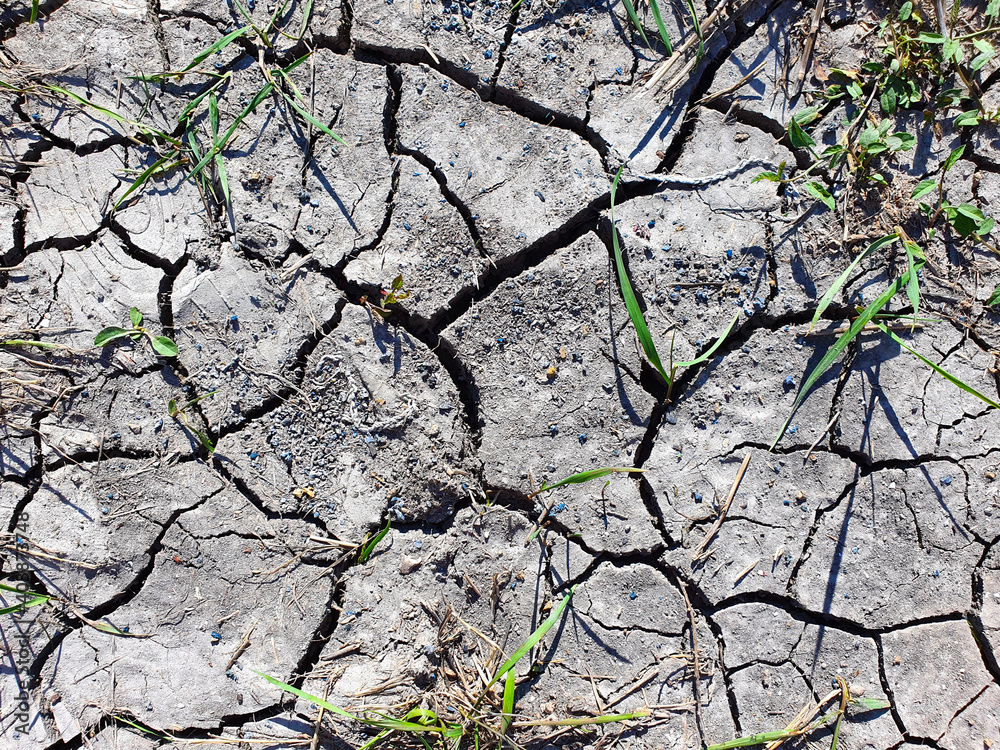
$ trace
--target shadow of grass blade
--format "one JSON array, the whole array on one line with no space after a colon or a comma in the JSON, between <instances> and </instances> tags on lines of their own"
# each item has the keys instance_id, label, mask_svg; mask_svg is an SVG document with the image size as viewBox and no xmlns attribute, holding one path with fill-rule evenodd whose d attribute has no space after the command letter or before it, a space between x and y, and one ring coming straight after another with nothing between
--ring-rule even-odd
<instances>
[{"instance_id":1,"label":"shadow of grass blade","mask_svg":"<svg viewBox=\"0 0 1000 750\"><path fill-rule=\"evenodd\" d=\"M507 661L501 665L474 705L477 708L490 689L510 670L514 668L519 660L532 649L561 618L575 591L576 585L569 589L566 596L553 609L549 616L524 642Z\"/></svg>"},{"instance_id":2,"label":"shadow of grass blade","mask_svg":"<svg viewBox=\"0 0 1000 750\"><path fill-rule=\"evenodd\" d=\"M668 385L672 382L661 362L625 269L617 230L614 219L615 198L617 189L624 166L623 164L616 174L610 192L610 216L613 246L617 273L624 301L640 343L647 358Z\"/></svg>"},{"instance_id":3,"label":"shadow of grass blade","mask_svg":"<svg viewBox=\"0 0 1000 750\"><path fill-rule=\"evenodd\" d=\"M850 277L859 263L878 249L894 242L899 238L896 234L881 237L870 244L868 248L857 256L846 269L834 282L821 299L813 317L808 330L811 331L833 299Z\"/></svg>"},{"instance_id":4,"label":"shadow of grass blade","mask_svg":"<svg viewBox=\"0 0 1000 750\"><path fill-rule=\"evenodd\" d=\"M647 47L652 47L647 39L634 7L632 0L623 0L627 12L632 22L636 28Z\"/></svg>"},{"instance_id":5,"label":"shadow of grass blade","mask_svg":"<svg viewBox=\"0 0 1000 750\"><path fill-rule=\"evenodd\" d=\"M895 333L879 320L874 320L874 324L878 327L902 348L929 366L937 373L957 387L975 397L994 408L1000 409L1000 404L980 392L912 348L902 341Z\"/></svg>"},{"instance_id":6,"label":"shadow of grass blade","mask_svg":"<svg viewBox=\"0 0 1000 750\"><path fill-rule=\"evenodd\" d=\"M840 354L847 346L889 301L893 297L907 285L911 271L908 270L897 279L853 321L849 329L839 338L805 379L793 404L788 416L768 450L773 450L781 440L795 412L805 399L811 389L823 374L829 369ZM915 266L916 271L923 265L923 260L918 260Z\"/></svg>"}]
</instances>

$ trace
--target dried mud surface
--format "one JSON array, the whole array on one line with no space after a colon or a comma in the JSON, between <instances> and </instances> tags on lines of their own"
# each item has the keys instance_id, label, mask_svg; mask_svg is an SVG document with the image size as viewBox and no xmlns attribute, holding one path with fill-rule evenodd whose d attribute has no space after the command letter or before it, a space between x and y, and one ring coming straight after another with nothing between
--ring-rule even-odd
<instances>
[{"instance_id":1,"label":"dried mud surface","mask_svg":"<svg viewBox=\"0 0 1000 750\"><path fill-rule=\"evenodd\" d=\"M843 729L846 750L971 749L1000 743L1000 508L998 415L884 339L864 334L822 379L770 454L803 377L835 339L807 328L820 296L852 259L839 218L794 191L752 177L795 158L783 130L806 99L787 100L782 81L813 5L791 0L738 3L706 43L704 59L671 91L642 89L659 60L637 40L621 4L416 0L316 1L303 38L276 37L268 65L316 51L291 77L347 146L320 135L277 98L253 111L225 153L232 206L207 208L196 184L173 172L113 210L134 177L157 158L127 124L56 98L0 94L0 329L57 340L75 351L0 350L0 557L5 575L27 562L30 584L62 602L1 623L0 747L146 748L174 746L127 729L112 712L183 739L273 740L275 748L313 737L316 707L292 700L254 674L262 671L346 707L414 705L484 656L488 639L512 650L538 625L552 604L576 586L568 617L518 669L517 709L528 718L556 719L653 707L658 719L588 734L539 728L519 737L527 746L692 748L781 727L843 677L855 692L893 705ZM147 88L130 75L178 67L243 20L221 0L50 0L32 25L28 1L0 8L1 55L95 104L168 129L205 83L186 76ZM943 322L913 334L915 346L995 399L998 316L983 304L1000 277L995 257L938 239L930 247L924 302ZM670 397L637 346L614 272L609 215L612 176L627 159L615 213L633 280L661 353L673 343L678 361L698 355L736 313L736 328L708 362L682 373ZM879 4L846 0L827 12L817 54L827 66L851 67L864 58ZM994 215L1000 208L1000 153L985 126L949 176L949 189ZM233 76L218 105L232 118L261 84L258 49L243 39L206 63ZM92 350L95 331L125 322L131 305L178 342L179 357L164 360L142 342ZM886 166L901 194L937 170L960 136L926 128L918 150ZM560 489L541 537L525 543L547 500L529 496L540 483L601 466L637 466L647 473ZM894 268L883 256L860 267L820 323L835 329L868 291L882 289ZM384 323L363 306L401 273L410 292ZM693 562L747 454L750 466L706 560ZM347 747L370 738L356 724L325 721L319 747ZM365 564L339 546L378 529L389 518L394 526ZM178 422L165 408L214 391ZM674 39L683 36L680 4L663 19ZM218 446L207 456L189 426L209 432ZM17 717L22 690L32 710L28 732ZM303 9L293 1L284 22L297 31ZM758 74L736 94L729 89L754 68ZM880 234L864 217L852 231ZM274 8L256 4L257 24Z\"/></svg>"}]
</instances>

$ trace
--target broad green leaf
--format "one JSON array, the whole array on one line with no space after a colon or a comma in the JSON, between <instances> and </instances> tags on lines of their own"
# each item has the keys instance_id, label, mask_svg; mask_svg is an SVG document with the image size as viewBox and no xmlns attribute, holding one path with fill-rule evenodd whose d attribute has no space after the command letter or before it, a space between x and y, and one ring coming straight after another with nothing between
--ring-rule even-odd
<instances>
[{"instance_id":1,"label":"broad green leaf","mask_svg":"<svg viewBox=\"0 0 1000 750\"><path fill-rule=\"evenodd\" d=\"M888 88L880 94L880 104L884 113L888 115L894 115L897 110L898 104L898 94L894 88Z\"/></svg>"},{"instance_id":2,"label":"broad green leaf","mask_svg":"<svg viewBox=\"0 0 1000 750\"><path fill-rule=\"evenodd\" d=\"M991 217L990 217L981 222L977 230L976 235L983 236L989 234L992 230L995 224L995 220Z\"/></svg>"},{"instance_id":3,"label":"broad green leaf","mask_svg":"<svg viewBox=\"0 0 1000 750\"><path fill-rule=\"evenodd\" d=\"M957 212L974 220L979 222L984 221L986 217L981 210L972 204L962 203L956 207Z\"/></svg>"},{"instance_id":4,"label":"broad green leaf","mask_svg":"<svg viewBox=\"0 0 1000 750\"><path fill-rule=\"evenodd\" d=\"M778 444L796 411L820 377L825 373L848 345L883 307L900 291L904 289L909 279L910 272L908 269L875 299L852 323L850 327L833 345L805 379L793 404L789 415L768 450L773 450ZM914 266L918 270L924 263L920 259Z\"/></svg>"},{"instance_id":5,"label":"broad green leaf","mask_svg":"<svg viewBox=\"0 0 1000 750\"><path fill-rule=\"evenodd\" d=\"M943 166L943 173L949 171L963 154L966 145L962 144L954 149L947 158Z\"/></svg>"},{"instance_id":6,"label":"broad green leaf","mask_svg":"<svg viewBox=\"0 0 1000 750\"><path fill-rule=\"evenodd\" d=\"M887 137L887 143L893 152L909 150L915 146L916 142L916 138L911 134L904 132L897 132Z\"/></svg>"},{"instance_id":7,"label":"broad green leaf","mask_svg":"<svg viewBox=\"0 0 1000 750\"><path fill-rule=\"evenodd\" d=\"M914 189L911 195L911 199L918 199L933 191L937 186L937 181L933 179L925 179L918 184Z\"/></svg>"},{"instance_id":8,"label":"broad green leaf","mask_svg":"<svg viewBox=\"0 0 1000 750\"><path fill-rule=\"evenodd\" d=\"M151 336L150 339L153 349L160 355L168 357L174 357L178 355L178 349L176 345L170 338L162 336Z\"/></svg>"},{"instance_id":9,"label":"broad green leaf","mask_svg":"<svg viewBox=\"0 0 1000 750\"><path fill-rule=\"evenodd\" d=\"M168 415L172 418L176 417L179 413L178 407L175 399L170 399L168 402Z\"/></svg>"},{"instance_id":10,"label":"broad green leaf","mask_svg":"<svg viewBox=\"0 0 1000 750\"><path fill-rule=\"evenodd\" d=\"M986 303L989 306L993 306L1000 305L1000 284L994 290Z\"/></svg>"},{"instance_id":11,"label":"broad green leaf","mask_svg":"<svg viewBox=\"0 0 1000 750\"><path fill-rule=\"evenodd\" d=\"M887 700L874 698L858 697L854 697L848 702L849 707L858 711L863 712L887 709L891 707L891 703Z\"/></svg>"},{"instance_id":12,"label":"broad green leaf","mask_svg":"<svg viewBox=\"0 0 1000 750\"><path fill-rule=\"evenodd\" d=\"M1000 0L989 0L985 12L987 16L995 21L1000 13Z\"/></svg>"},{"instance_id":13,"label":"broad green leaf","mask_svg":"<svg viewBox=\"0 0 1000 750\"><path fill-rule=\"evenodd\" d=\"M898 238L896 234L881 237L870 244L868 248L858 255L825 293L821 299L809 327L809 331L812 330L833 299L850 277L859 263L877 250L887 245L894 243Z\"/></svg>"},{"instance_id":14,"label":"broad green leaf","mask_svg":"<svg viewBox=\"0 0 1000 750\"><path fill-rule=\"evenodd\" d=\"M788 130L790 141L794 148L811 148L815 146L815 142L802 128L794 118L790 121Z\"/></svg>"},{"instance_id":15,"label":"broad green leaf","mask_svg":"<svg viewBox=\"0 0 1000 750\"><path fill-rule=\"evenodd\" d=\"M772 172L764 172L756 176L751 180L751 184L764 180L775 182L779 182L781 181L777 174Z\"/></svg>"},{"instance_id":16,"label":"broad green leaf","mask_svg":"<svg viewBox=\"0 0 1000 750\"><path fill-rule=\"evenodd\" d=\"M906 344L890 329L880 321L876 320L873 322L897 344L929 366L937 373L959 388L994 408L1000 409L1000 404L962 381Z\"/></svg>"},{"instance_id":17,"label":"broad green leaf","mask_svg":"<svg viewBox=\"0 0 1000 750\"><path fill-rule=\"evenodd\" d=\"M548 491L564 485L584 483L589 481L616 473L642 473L646 471L645 469L629 467L606 467L577 473L551 484L543 484L542 488L536 494Z\"/></svg>"},{"instance_id":18,"label":"broad green leaf","mask_svg":"<svg viewBox=\"0 0 1000 750\"><path fill-rule=\"evenodd\" d=\"M805 184L805 190L810 194L825 204L831 211L835 210L835 200L826 188L817 182L813 181Z\"/></svg>"},{"instance_id":19,"label":"broad green leaf","mask_svg":"<svg viewBox=\"0 0 1000 750\"><path fill-rule=\"evenodd\" d=\"M902 4L898 13L897 18L900 22L904 22L908 20L912 12L912 2L908 0Z\"/></svg>"},{"instance_id":20,"label":"broad green leaf","mask_svg":"<svg viewBox=\"0 0 1000 750\"><path fill-rule=\"evenodd\" d=\"M137 308L133 306L130 310L129 314L131 323L132 323L133 327L138 328L142 325L143 319L143 315Z\"/></svg>"},{"instance_id":21,"label":"broad green leaf","mask_svg":"<svg viewBox=\"0 0 1000 750\"><path fill-rule=\"evenodd\" d=\"M974 126L979 124L979 110L970 110L957 115L953 123L955 127Z\"/></svg>"},{"instance_id":22,"label":"broad green leaf","mask_svg":"<svg viewBox=\"0 0 1000 750\"><path fill-rule=\"evenodd\" d=\"M860 100L864 97L862 86L856 81L852 81L846 85L846 92L855 100Z\"/></svg>"},{"instance_id":23,"label":"broad green leaf","mask_svg":"<svg viewBox=\"0 0 1000 750\"><path fill-rule=\"evenodd\" d=\"M796 122L801 126L804 127L810 124L817 119L818 119L821 108L816 106L809 106L798 111L792 118Z\"/></svg>"},{"instance_id":24,"label":"broad green leaf","mask_svg":"<svg viewBox=\"0 0 1000 750\"><path fill-rule=\"evenodd\" d=\"M624 264L617 229L614 223L614 208L616 191L624 165L619 168L612 185L610 195L610 217L617 274L627 310L646 357L668 385L671 381L661 362L631 285Z\"/></svg>"},{"instance_id":25,"label":"broad green leaf","mask_svg":"<svg viewBox=\"0 0 1000 750\"><path fill-rule=\"evenodd\" d=\"M955 39L946 39L943 45L942 52L942 58L943 62L946 62L953 58L959 51L960 47L960 42Z\"/></svg>"},{"instance_id":26,"label":"broad green leaf","mask_svg":"<svg viewBox=\"0 0 1000 750\"><path fill-rule=\"evenodd\" d=\"M404 275L400 274L393 279L391 286L392 291L396 291L400 290L403 286L404 282L403 276Z\"/></svg>"},{"instance_id":27,"label":"broad green leaf","mask_svg":"<svg viewBox=\"0 0 1000 750\"><path fill-rule=\"evenodd\" d=\"M919 41L930 44L944 44L947 38L942 35L943 34L926 32L921 32L918 36Z\"/></svg>"},{"instance_id":28,"label":"broad green leaf","mask_svg":"<svg viewBox=\"0 0 1000 750\"><path fill-rule=\"evenodd\" d=\"M122 328L112 326L104 329L97 334L94 341L94 346L100 347L104 346L113 341L120 338L128 337L133 332Z\"/></svg>"}]
</instances>

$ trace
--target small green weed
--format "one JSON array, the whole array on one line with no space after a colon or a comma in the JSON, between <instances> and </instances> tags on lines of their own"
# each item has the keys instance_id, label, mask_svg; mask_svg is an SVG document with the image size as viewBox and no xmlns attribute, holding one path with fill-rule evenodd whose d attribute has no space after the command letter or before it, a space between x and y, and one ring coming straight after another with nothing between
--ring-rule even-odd
<instances>
[{"instance_id":1,"label":"small green weed","mask_svg":"<svg viewBox=\"0 0 1000 750\"><path fill-rule=\"evenodd\" d=\"M618 278L624 301L634 328L646 357L663 379L668 388L667 401L671 398L676 375L679 369L696 365L708 360L724 341L739 319L739 313L735 314L729 324L716 339L713 345L696 358L688 361L673 362L673 341L671 341L669 368L664 368L655 346L632 287L625 268L617 228L614 221L615 195L624 166L623 164L616 174L610 191L610 219L612 227L612 239Z\"/></svg>"},{"instance_id":2,"label":"small green weed","mask_svg":"<svg viewBox=\"0 0 1000 750\"><path fill-rule=\"evenodd\" d=\"M168 400L168 415L172 418L181 422L185 428L194 434L202 445L211 453L215 450L213 443L207 435L193 426L190 422L187 415L187 410L202 400L211 396L218 392L218 390L214 390L195 398L178 407L176 400L172 399Z\"/></svg>"},{"instance_id":3,"label":"small green weed","mask_svg":"<svg viewBox=\"0 0 1000 750\"><path fill-rule=\"evenodd\" d=\"M646 469L630 467L605 467L597 469L576 473L551 484L545 484L538 490L528 495L528 499L530 500L541 494L566 485L584 483L616 473L644 473ZM543 523L552 510L556 500L553 498L537 520L525 543L531 542L541 530ZM606 481L605 488L610 483Z\"/></svg>"},{"instance_id":4,"label":"small green weed","mask_svg":"<svg viewBox=\"0 0 1000 750\"><path fill-rule=\"evenodd\" d=\"M262 673L256 672L271 684L342 718L351 720L377 730L377 734L359 749L365 750L381 745L402 747L410 737L425 748L436 747L458 749L465 740L477 748L509 746L512 741L505 738L514 729L534 726L575 727L629 721L648 717L651 712L647 709L630 713L558 720L517 721L515 711L515 667L561 619L575 591L574 587L552 608L548 617L521 645L515 652L492 672L492 677L487 680L484 672L473 673L461 681L461 693L450 691L444 695L446 705L455 705L462 718L458 721L448 721L430 708L413 707L397 719L377 711L354 713ZM493 688L502 679L504 686L499 696ZM495 650L493 663L503 655Z\"/></svg>"},{"instance_id":5,"label":"small green weed","mask_svg":"<svg viewBox=\"0 0 1000 750\"><path fill-rule=\"evenodd\" d=\"M768 749L776 749L786 741L803 737L834 723L831 750L837 750L843 718L849 714L853 716L888 709L891 704L885 700L851 696L846 681L837 676L838 688L826 696L817 705L807 704L785 729L751 735L726 742L709 746L706 750L734 750L738 748L768 744ZM839 706L818 717L819 712L828 704L833 704L839 696Z\"/></svg>"},{"instance_id":6,"label":"small green weed","mask_svg":"<svg viewBox=\"0 0 1000 750\"><path fill-rule=\"evenodd\" d=\"M175 357L178 353L178 348L172 339L164 336L154 336L147 328L143 327L143 314L133 305L129 314L132 327L127 329L113 326L105 328L96 335L93 346L103 347L119 339L128 338L133 341L137 341L144 336L148 338L154 350L159 354L166 357Z\"/></svg>"},{"instance_id":7,"label":"small green weed","mask_svg":"<svg viewBox=\"0 0 1000 750\"><path fill-rule=\"evenodd\" d=\"M888 335L905 350L915 356L953 384L994 408L1000 408L1000 404L983 394L905 344L881 321L900 317L896 315L882 315L881 311L896 294L905 290L913 310L912 323L916 324L919 299L918 273L925 263L925 259L919 246L907 237L901 228L897 227L896 234L885 236L872 243L864 252L859 254L826 292L820 302L814 315L810 328L815 324L861 260L870 255L876 250L898 241L903 244L907 257L907 269L893 282L867 307L859 310L847 331L842 334L805 378L794 402L790 413L770 447L772 451L781 440L795 412L808 395L810 390L852 341L870 324Z\"/></svg>"},{"instance_id":8,"label":"small green weed","mask_svg":"<svg viewBox=\"0 0 1000 750\"><path fill-rule=\"evenodd\" d=\"M359 562L366 563L377 546L388 533L391 526L391 519L386 521L386 526L369 539L367 538L363 541L359 549Z\"/></svg>"},{"instance_id":9,"label":"small green weed","mask_svg":"<svg viewBox=\"0 0 1000 750\"><path fill-rule=\"evenodd\" d=\"M386 307L389 305L395 304L410 297L411 293L404 289L404 282L403 275L401 274L394 278L389 291L381 291L382 298L377 306L368 300L368 295L363 295L360 299L360 303L371 313L377 316L384 321L392 311Z\"/></svg>"}]
</instances>

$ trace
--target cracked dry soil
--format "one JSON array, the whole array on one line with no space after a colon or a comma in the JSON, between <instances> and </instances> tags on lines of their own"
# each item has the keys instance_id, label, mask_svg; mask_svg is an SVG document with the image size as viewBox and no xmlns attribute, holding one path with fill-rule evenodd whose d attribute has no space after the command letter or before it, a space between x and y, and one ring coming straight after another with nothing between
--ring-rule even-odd
<instances>
[{"instance_id":1,"label":"cracked dry soil","mask_svg":"<svg viewBox=\"0 0 1000 750\"><path fill-rule=\"evenodd\" d=\"M865 334L817 385L773 454L766 449L790 410L798 382L835 339L806 333L819 298L862 245L819 203L754 177L766 165L797 164L784 130L808 98L787 99L783 74L798 55L813 2L732 2L705 43L705 56L671 90L642 88L660 59L640 44L620 3L378 0L316 0L302 37L276 35L263 53L244 36L204 63L231 78L218 94L224 119L239 113L261 84L260 69L314 52L291 78L346 147L319 133L280 99L268 98L250 114L225 153L232 205L207 202L197 183L167 172L113 211L134 176L158 157L129 124L35 90L0 96L0 328L73 348L40 353L9 347L0 351L0 507L5 575L27 568L30 586L62 600L2 621L0 748L155 748L220 737L278 747L309 746L316 707L288 699L253 673L264 672L343 706L412 706L487 653L486 637L511 651L540 623L552 601L577 585L567 618L518 669L517 711L528 718L576 717L653 707L656 719L586 734L538 726L517 736L527 746L692 748L783 726L842 675L855 693L891 701L892 707L845 726L842 748L978 750L1000 742L1000 593L999 414L932 373L889 341ZM5 70L49 70L43 78L103 107L169 131L207 79L185 76L148 86L130 75L176 69L244 19L224 0L48 0L33 25L27 0L9 0L0 11ZM997 315L983 304L1000 277L995 257L942 236L929 243L924 305L943 319L913 336L931 358L996 399ZM917 112L898 115L920 142L884 167L906 194L962 140L967 151L949 175L949 189L991 214L1000 202L1000 158L992 125L962 136L945 125L936 136ZM611 260L610 180L627 160L616 211L632 278L662 352L674 327L677 360L693 357L739 311L738 325L709 362L682 373L670 399L635 342ZM852 68L869 56L880 4L845 0L828 8L815 54L824 67ZM96 331L125 321L133 304L179 344L179 357L163 360L141 343L90 349ZM540 538L524 543L542 509L531 488L581 470L613 465L643 467L647 474L562 488ZM865 263L824 316L833 328L895 272L886 256ZM400 273L410 294L383 323L360 303ZM707 560L692 563L747 453L750 466ZM210 456L165 406L218 390L188 413L218 444ZM324 720L319 747L354 746L369 737L356 724ZM390 518L394 527L365 564L336 543L360 541ZM679 3L664 18L675 40L691 32ZM111 719L113 713L179 739L167 742ZM851 217L851 233L878 235L871 217ZM293 1L281 23L298 30L304 9ZM30 706L30 727L19 718L22 690ZM250 3L257 25L274 9Z\"/></svg>"}]
</instances>

